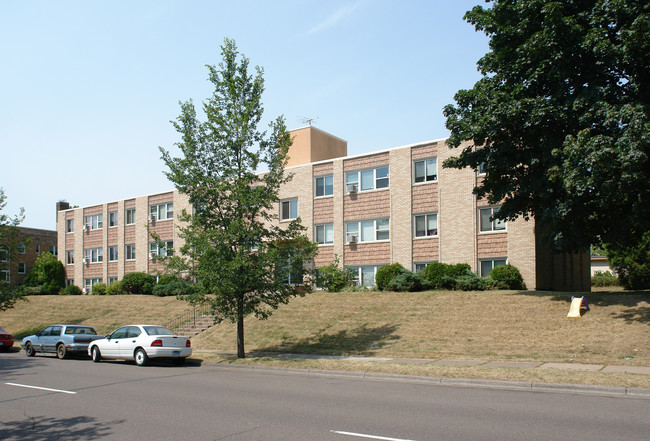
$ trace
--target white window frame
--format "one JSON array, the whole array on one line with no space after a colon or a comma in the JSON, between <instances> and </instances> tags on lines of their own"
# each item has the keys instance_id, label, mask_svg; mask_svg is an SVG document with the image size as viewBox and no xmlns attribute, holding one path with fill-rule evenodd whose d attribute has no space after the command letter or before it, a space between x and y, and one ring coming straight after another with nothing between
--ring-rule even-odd
<instances>
[{"instance_id":1,"label":"white window frame","mask_svg":"<svg viewBox=\"0 0 650 441\"><path fill-rule=\"evenodd\" d=\"M479 233L501 233L507 231L507 222L496 219L490 220L490 229L485 229L484 230L482 220L484 216L484 213L488 213L489 217L491 217L499 210L499 206L490 206L488 207L482 207L478 209L478 221Z\"/></svg>"},{"instance_id":2,"label":"white window frame","mask_svg":"<svg viewBox=\"0 0 650 441\"><path fill-rule=\"evenodd\" d=\"M109 221L109 228L118 226L118 212L116 211L111 211L108 213Z\"/></svg>"},{"instance_id":3,"label":"white window frame","mask_svg":"<svg viewBox=\"0 0 650 441\"><path fill-rule=\"evenodd\" d=\"M66 250L66 265L73 265L74 263L74 250Z\"/></svg>"},{"instance_id":4,"label":"white window frame","mask_svg":"<svg viewBox=\"0 0 650 441\"><path fill-rule=\"evenodd\" d=\"M149 209L150 221L160 221L169 220L173 219L173 202L165 202L167 203L154 204L150 205Z\"/></svg>"},{"instance_id":5,"label":"white window frame","mask_svg":"<svg viewBox=\"0 0 650 441\"><path fill-rule=\"evenodd\" d=\"M319 245L329 245L333 244L334 238L333 223L329 223L325 224L314 225L315 242ZM319 240L319 229L321 232L322 241ZM330 233L329 236L332 240L328 240L328 232Z\"/></svg>"},{"instance_id":6,"label":"white window frame","mask_svg":"<svg viewBox=\"0 0 650 441\"><path fill-rule=\"evenodd\" d=\"M103 214L99 213L101 214L88 215L84 216L84 225L89 225L89 229L92 231L93 230L103 229Z\"/></svg>"},{"instance_id":7,"label":"white window frame","mask_svg":"<svg viewBox=\"0 0 650 441\"><path fill-rule=\"evenodd\" d=\"M108 246L108 261L110 262L114 262L118 260L118 248L117 244L112 246Z\"/></svg>"},{"instance_id":8,"label":"white window frame","mask_svg":"<svg viewBox=\"0 0 650 441\"><path fill-rule=\"evenodd\" d=\"M3 281L7 283L11 283L11 274L10 270L6 269L2 269L4 270L0 270L0 281Z\"/></svg>"},{"instance_id":9,"label":"white window frame","mask_svg":"<svg viewBox=\"0 0 650 441\"><path fill-rule=\"evenodd\" d=\"M426 267L429 264L434 262L436 261L416 261L418 262L413 262L413 272L423 271ZM418 270L418 266L422 266L423 264L423 267L419 269Z\"/></svg>"},{"instance_id":10,"label":"white window frame","mask_svg":"<svg viewBox=\"0 0 650 441\"><path fill-rule=\"evenodd\" d=\"M84 257L87 263L103 263L103 247L98 247L96 248L90 248L84 249Z\"/></svg>"},{"instance_id":11,"label":"white window frame","mask_svg":"<svg viewBox=\"0 0 650 441\"><path fill-rule=\"evenodd\" d=\"M358 286L364 286L371 287L376 285L376 277L377 271L382 265L355 265L353 266L346 266L346 270L350 272L352 276L352 283ZM363 281L364 269L372 269L373 274L372 277L372 284L364 284Z\"/></svg>"},{"instance_id":12,"label":"white window frame","mask_svg":"<svg viewBox=\"0 0 650 441\"><path fill-rule=\"evenodd\" d=\"M26 245L23 243L19 243L17 246L17 253L21 255L27 254L26 253Z\"/></svg>"},{"instance_id":13,"label":"white window frame","mask_svg":"<svg viewBox=\"0 0 650 441\"><path fill-rule=\"evenodd\" d=\"M346 189L349 184L357 184L357 192L380 190L390 189L390 167L387 165L385 166L346 172ZM371 181L372 183L372 187L367 187L364 181L370 174L372 175ZM378 171L386 169L386 176L378 176ZM380 182L383 183L385 180L386 186L379 186Z\"/></svg>"},{"instance_id":14,"label":"white window frame","mask_svg":"<svg viewBox=\"0 0 650 441\"><path fill-rule=\"evenodd\" d=\"M478 260L478 269L480 277L487 277L495 266L505 265L509 262L507 257L492 257L490 258L482 258ZM484 275L483 266L484 263L490 263L490 270ZM503 262L498 265L494 265L496 261Z\"/></svg>"},{"instance_id":15,"label":"white window frame","mask_svg":"<svg viewBox=\"0 0 650 441\"><path fill-rule=\"evenodd\" d=\"M66 219L66 233L74 233L74 218L70 218L72 219Z\"/></svg>"},{"instance_id":16,"label":"white window frame","mask_svg":"<svg viewBox=\"0 0 650 441\"><path fill-rule=\"evenodd\" d=\"M40 243L36 243L35 246L35 252L36 254L40 254L41 250Z\"/></svg>"},{"instance_id":17,"label":"white window frame","mask_svg":"<svg viewBox=\"0 0 650 441\"><path fill-rule=\"evenodd\" d=\"M427 213L417 214L413 216L413 230L414 238L419 239L435 237L439 237L438 219L438 215L436 211L432 213ZM422 218L420 217L424 217L425 226L424 235L418 235L417 222L418 218ZM428 226L430 216L435 216L435 227L432 234L429 233L433 230L429 230Z\"/></svg>"},{"instance_id":18,"label":"white window frame","mask_svg":"<svg viewBox=\"0 0 650 441\"><path fill-rule=\"evenodd\" d=\"M486 168L485 162L481 162L477 168L477 173L479 176L483 176L486 175L487 171L487 166Z\"/></svg>"},{"instance_id":19,"label":"white window frame","mask_svg":"<svg viewBox=\"0 0 650 441\"><path fill-rule=\"evenodd\" d=\"M297 219L299 215L298 210L298 198L293 198L289 199L285 199L280 201L280 221L288 221L292 220ZM284 208L285 204L288 204L288 217L284 217ZM295 216L292 216L292 204L295 208Z\"/></svg>"},{"instance_id":20,"label":"white window frame","mask_svg":"<svg viewBox=\"0 0 650 441\"><path fill-rule=\"evenodd\" d=\"M333 196L333 174L325 175L315 177L314 184L314 192L315 198L317 198ZM322 181L323 194L318 194L319 185L319 181ZM329 181L330 182L329 188L327 183ZM328 187L330 191L328 193Z\"/></svg>"},{"instance_id":21,"label":"white window frame","mask_svg":"<svg viewBox=\"0 0 650 441\"><path fill-rule=\"evenodd\" d=\"M109 285L118 280L118 277L116 276L111 276L107 278L107 285Z\"/></svg>"},{"instance_id":22,"label":"white window frame","mask_svg":"<svg viewBox=\"0 0 650 441\"><path fill-rule=\"evenodd\" d=\"M10 253L8 247L5 245L0 245L0 262L1 262L5 263L10 262Z\"/></svg>"},{"instance_id":23,"label":"white window frame","mask_svg":"<svg viewBox=\"0 0 650 441\"><path fill-rule=\"evenodd\" d=\"M346 243L349 243L349 236L354 235L358 236L357 242L361 242L365 243L372 242L386 242L390 241L390 218L386 217L387 218L380 218L346 222L345 224L346 232ZM369 228L371 223L374 231L373 238L369 240L365 233L365 229ZM388 237L384 238L379 238L383 233L387 233Z\"/></svg>"},{"instance_id":24,"label":"white window frame","mask_svg":"<svg viewBox=\"0 0 650 441\"><path fill-rule=\"evenodd\" d=\"M160 242L150 242L149 247L149 254L150 254L149 258L152 259L158 256L162 257L173 256L174 251L173 246L173 240L165 240Z\"/></svg>"},{"instance_id":25,"label":"white window frame","mask_svg":"<svg viewBox=\"0 0 650 441\"><path fill-rule=\"evenodd\" d=\"M131 225L135 224L135 216L136 212L135 208L126 208L125 211L125 225Z\"/></svg>"},{"instance_id":26,"label":"white window frame","mask_svg":"<svg viewBox=\"0 0 650 441\"><path fill-rule=\"evenodd\" d=\"M89 293L92 291L92 287L96 284L98 283L102 283L103 278L88 278L84 279L84 292Z\"/></svg>"},{"instance_id":27,"label":"white window frame","mask_svg":"<svg viewBox=\"0 0 650 441\"><path fill-rule=\"evenodd\" d=\"M136 256L135 252L136 250L135 244L125 244L125 260L127 261L131 261L135 260Z\"/></svg>"},{"instance_id":28,"label":"white window frame","mask_svg":"<svg viewBox=\"0 0 650 441\"><path fill-rule=\"evenodd\" d=\"M413 161L413 183L419 185L438 181L438 176L437 157L426 158L418 159ZM424 174L421 178L421 180L418 180L417 172L419 163L423 164L422 165ZM435 169L435 175L434 173L430 179L428 171L431 163Z\"/></svg>"},{"instance_id":29,"label":"white window frame","mask_svg":"<svg viewBox=\"0 0 650 441\"><path fill-rule=\"evenodd\" d=\"M18 262L17 265L17 273L20 274L26 274L26 264L23 262ZM21 269L21 265L22 267L22 272Z\"/></svg>"},{"instance_id":30,"label":"white window frame","mask_svg":"<svg viewBox=\"0 0 650 441\"><path fill-rule=\"evenodd\" d=\"M52 245L48 246L48 252L53 255L56 256L58 255L57 246L55 245Z\"/></svg>"}]
</instances>

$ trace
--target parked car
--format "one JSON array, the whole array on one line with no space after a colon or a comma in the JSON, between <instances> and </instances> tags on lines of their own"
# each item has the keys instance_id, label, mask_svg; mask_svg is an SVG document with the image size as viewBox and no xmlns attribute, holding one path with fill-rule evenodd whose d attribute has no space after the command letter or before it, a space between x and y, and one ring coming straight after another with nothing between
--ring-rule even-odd
<instances>
[{"instance_id":1,"label":"parked car","mask_svg":"<svg viewBox=\"0 0 650 441\"><path fill-rule=\"evenodd\" d=\"M104 338L92 342L88 348L88 353L94 362L98 362L102 359L113 359L134 360L138 366L144 366L150 358L169 359L178 365L182 365L187 357L192 353L190 338L176 335L171 331L159 325L144 325L131 325L120 327Z\"/></svg>"},{"instance_id":2,"label":"parked car","mask_svg":"<svg viewBox=\"0 0 650 441\"><path fill-rule=\"evenodd\" d=\"M37 352L42 353L56 353L59 359L63 359L72 353L83 354L87 353L89 343L103 337L97 335L96 331L90 326L63 324L55 324L47 327L37 334L28 336L22 339L21 346L28 357L34 356Z\"/></svg>"},{"instance_id":3,"label":"parked car","mask_svg":"<svg viewBox=\"0 0 650 441\"><path fill-rule=\"evenodd\" d=\"M5 351L9 351L13 347L14 341L12 334L11 334L6 331L1 327L0 328L0 350Z\"/></svg>"}]
</instances>

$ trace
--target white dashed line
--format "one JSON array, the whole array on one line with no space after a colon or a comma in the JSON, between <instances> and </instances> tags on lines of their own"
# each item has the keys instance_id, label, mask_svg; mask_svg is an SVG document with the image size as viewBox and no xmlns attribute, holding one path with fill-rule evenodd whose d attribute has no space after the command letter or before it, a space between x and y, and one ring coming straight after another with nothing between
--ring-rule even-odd
<instances>
[{"instance_id":1,"label":"white dashed line","mask_svg":"<svg viewBox=\"0 0 650 441\"><path fill-rule=\"evenodd\" d=\"M350 432L340 431L331 430L330 432L338 434L356 437L363 438L379 440L388 441L414 441L416 440L411 440L396 438L387 437L379 436L364 434Z\"/></svg>"},{"instance_id":2,"label":"white dashed line","mask_svg":"<svg viewBox=\"0 0 650 441\"><path fill-rule=\"evenodd\" d=\"M12 383L4 383L7 385L19 387L29 388L47 391L54 392L69 394L77 394L77 392L48 388L29 385L20 384Z\"/></svg>"}]
</instances>

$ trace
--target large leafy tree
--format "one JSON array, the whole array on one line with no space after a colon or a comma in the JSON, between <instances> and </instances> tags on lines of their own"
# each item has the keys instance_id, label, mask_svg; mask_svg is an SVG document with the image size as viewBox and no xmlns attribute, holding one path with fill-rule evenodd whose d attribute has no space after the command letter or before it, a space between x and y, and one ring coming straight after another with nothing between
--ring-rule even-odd
<instances>
[{"instance_id":1,"label":"large leafy tree","mask_svg":"<svg viewBox=\"0 0 650 441\"><path fill-rule=\"evenodd\" d=\"M15 257L20 242L24 240L18 227L24 218L24 211L22 208L19 214L12 217L2 212L7 205L4 189L0 186L0 271L7 271L11 262ZM17 301L24 298L22 288L18 286L12 285L5 280L5 277L0 277L0 312L12 308ZM0 276L4 276L3 272Z\"/></svg>"},{"instance_id":2,"label":"large leafy tree","mask_svg":"<svg viewBox=\"0 0 650 441\"><path fill-rule=\"evenodd\" d=\"M587 250L590 244L615 243L624 246L635 244L650 227L650 121L650 4L645 0L491 0L491 7L476 6L464 16L466 20L489 37L490 50L477 64L483 77L471 89L459 91L455 97L456 104L444 107L451 147L457 147L464 141L471 141L457 157L447 160L444 166L457 168L486 166L486 177L475 189L476 194L502 206L495 216L506 220L534 216L547 232L547 237L557 250Z\"/></svg>"},{"instance_id":3,"label":"large leafy tree","mask_svg":"<svg viewBox=\"0 0 650 441\"><path fill-rule=\"evenodd\" d=\"M281 228L276 223L279 188L292 178L284 170L291 138L281 117L270 123L270 135L257 129L263 114L261 98L264 89L263 72L258 66L254 75L248 73L249 59L239 55L234 41L226 39L222 47L222 62L217 66L208 66L210 82L214 85L213 95L202 103L206 121L199 121L193 101L181 103L181 114L173 124L183 140L176 144L182 153L181 157L172 157L171 153L161 148L162 158L169 170L166 174L180 192L188 195L193 208L193 213L182 212L180 219L188 224L181 229L185 242L180 255L170 259L169 264L172 268L188 271L199 280L207 294L199 294L199 301L209 302L218 314L237 323L237 357L244 357L244 319L249 313L265 319L281 304L287 303L291 297L304 294L309 288L300 283L307 270L303 263L313 259L317 248L302 234L304 230L298 219Z\"/></svg>"}]
</instances>

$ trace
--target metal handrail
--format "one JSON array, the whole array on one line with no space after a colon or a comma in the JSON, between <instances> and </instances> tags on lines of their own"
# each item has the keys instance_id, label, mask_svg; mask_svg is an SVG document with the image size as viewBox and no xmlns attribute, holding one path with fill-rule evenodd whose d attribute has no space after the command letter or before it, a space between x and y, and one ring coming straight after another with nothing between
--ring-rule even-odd
<instances>
[{"instance_id":1,"label":"metal handrail","mask_svg":"<svg viewBox=\"0 0 650 441\"><path fill-rule=\"evenodd\" d=\"M197 319L205 315L213 315L210 305L202 305L171 320L164 325L167 329L173 330L187 325L196 326Z\"/></svg>"}]
</instances>

